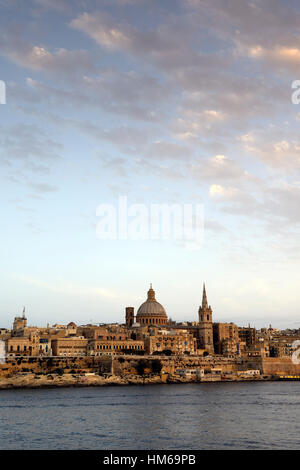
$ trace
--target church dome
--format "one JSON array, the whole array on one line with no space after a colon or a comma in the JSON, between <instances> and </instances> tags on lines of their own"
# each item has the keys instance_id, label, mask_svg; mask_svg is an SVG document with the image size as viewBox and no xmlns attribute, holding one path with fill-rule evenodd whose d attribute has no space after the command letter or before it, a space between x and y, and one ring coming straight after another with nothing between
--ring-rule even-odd
<instances>
[{"instance_id":1,"label":"church dome","mask_svg":"<svg viewBox=\"0 0 300 470\"><path fill-rule=\"evenodd\" d=\"M166 312L164 308L160 303L156 301L155 296L155 292L152 288L152 283L148 292L148 297L146 301L138 308L136 319L138 323L145 324L167 324L167 316Z\"/></svg>"},{"instance_id":2,"label":"church dome","mask_svg":"<svg viewBox=\"0 0 300 470\"><path fill-rule=\"evenodd\" d=\"M166 313L164 308L159 302L150 300L151 301L148 300L142 304L139 308L137 312L137 315L141 316L142 315L147 315L145 316L152 315L165 315L166 317Z\"/></svg>"}]
</instances>

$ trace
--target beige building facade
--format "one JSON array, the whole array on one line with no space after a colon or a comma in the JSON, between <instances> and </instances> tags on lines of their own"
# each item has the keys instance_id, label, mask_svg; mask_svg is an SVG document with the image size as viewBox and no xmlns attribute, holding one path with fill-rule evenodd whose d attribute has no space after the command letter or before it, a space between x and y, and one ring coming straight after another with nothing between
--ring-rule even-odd
<instances>
[{"instance_id":1,"label":"beige building facade","mask_svg":"<svg viewBox=\"0 0 300 470\"><path fill-rule=\"evenodd\" d=\"M196 350L196 340L191 334L180 332L169 332L159 333L145 338L145 350L147 354L151 354L166 351L170 351L174 354L182 355L183 354L194 354Z\"/></svg>"},{"instance_id":2,"label":"beige building facade","mask_svg":"<svg viewBox=\"0 0 300 470\"><path fill-rule=\"evenodd\" d=\"M126 340L91 340L88 344L87 351L88 355L94 356L98 356L108 354L122 354L127 353L131 354L138 353L144 351L144 341Z\"/></svg>"},{"instance_id":3,"label":"beige building facade","mask_svg":"<svg viewBox=\"0 0 300 470\"><path fill-rule=\"evenodd\" d=\"M70 338L58 338L51 341L52 352L54 356L83 356L87 355L87 348L88 340L84 338L76 337Z\"/></svg>"}]
</instances>

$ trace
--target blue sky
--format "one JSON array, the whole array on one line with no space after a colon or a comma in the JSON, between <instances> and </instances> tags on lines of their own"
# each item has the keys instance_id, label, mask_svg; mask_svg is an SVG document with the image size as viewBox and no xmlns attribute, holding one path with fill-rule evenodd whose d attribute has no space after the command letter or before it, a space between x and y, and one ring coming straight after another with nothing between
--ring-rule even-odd
<instances>
[{"instance_id":1,"label":"blue sky","mask_svg":"<svg viewBox=\"0 0 300 470\"><path fill-rule=\"evenodd\" d=\"M204 280L215 321L232 321L240 325L300 327L299 304L300 141L299 137L300 107L291 103L292 82L300 78L300 7L297 1L150 0L12 0L8 2L0 0L0 77L7 85L7 105L0 105L0 179L2 224L1 240L0 309L1 326L8 327L25 304L30 325L74 321L78 323L123 321L125 305L137 307L144 301L150 281L169 316L177 320L196 320ZM171 240L100 240L96 234L98 205L104 203L117 204L119 197L126 195L129 204L174 203L204 204L204 243L192 249L187 243Z\"/></svg>"}]
</instances>

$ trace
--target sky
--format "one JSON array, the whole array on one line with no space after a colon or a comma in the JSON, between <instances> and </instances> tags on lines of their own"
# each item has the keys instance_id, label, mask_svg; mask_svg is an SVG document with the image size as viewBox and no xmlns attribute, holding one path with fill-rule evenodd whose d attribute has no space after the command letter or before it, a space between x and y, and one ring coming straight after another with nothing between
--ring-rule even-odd
<instances>
[{"instance_id":1,"label":"sky","mask_svg":"<svg viewBox=\"0 0 300 470\"><path fill-rule=\"evenodd\" d=\"M300 106L292 103L292 82L300 78L300 4L295 0L66 0L0 0L0 78L6 85L6 104L0 104L0 188L1 194L0 269L0 327L9 327L25 306L29 324L124 322L125 306L138 307L145 300L150 281L169 317L178 321L197 321L204 281L214 320L259 327L300 328L299 249L300 197ZM126 197L129 204L202 205L204 213L203 242L196 244L174 239L100 239L97 233L99 204L110 204L117 209L119 197Z\"/></svg>"}]
</instances>

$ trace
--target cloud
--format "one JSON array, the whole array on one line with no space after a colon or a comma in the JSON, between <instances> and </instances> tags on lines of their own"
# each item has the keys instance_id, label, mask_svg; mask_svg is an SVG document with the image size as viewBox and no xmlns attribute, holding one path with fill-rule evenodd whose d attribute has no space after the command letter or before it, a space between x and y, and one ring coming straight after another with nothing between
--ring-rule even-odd
<instances>
[{"instance_id":1,"label":"cloud","mask_svg":"<svg viewBox=\"0 0 300 470\"><path fill-rule=\"evenodd\" d=\"M217 184L214 184L210 186L209 193L212 198L222 199L227 199L231 200L235 198L236 198L239 193L239 192L236 188L228 187L227 188L221 185Z\"/></svg>"},{"instance_id":2,"label":"cloud","mask_svg":"<svg viewBox=\"0 0 300 470\"><path fill-rule=\"evenodd\" d=\"M279 0L266 0L262 2L258 0L243 2L236 0L229 0L225 2L221 0L186 0L185 4L188 11L193 11L194 21L206 21L211 32L231 49L237 60L244 57L254 58L258 65L263 65L265 74L271 75L272 70L296 73L299 65L300 55L300 37L297 26L300 20L300 11L296 2L289 2L285 4Z\"/></svg>"},{"instance_id":3,"label":"cloud","mask_svg":"<svg viewBox=\"0 0 300 470\"><path fill-rule=\"evenodd\" d=\"M70 26L87 34L97 42L101 46L111 49L122 49L130 47L131 41L130 37L132 34L128 27L128 32L122 31L122 28L115 25L113 19L106 13L102 13L90 14L86 12L81 14L76 18L71 21Z\"/></svg>"},{"instance_id":4,"label":"cloud","mask_svg":"<svg viewBox=\"0 0 300 470\"><path fill-rule=\"evenodd\" d=\"M9 126L0 126L0 157L8 162L25 161L32 163L33 165L42 162L47 162L49 163L60 158L59 152L63 149L61 144L53 140L38 127L30 124L16 124Z\"/></svg>"},{"instance_id":5,"label":"cloud","mask_svg":"<svg viewBox=\"0 0 300 470\"><path fill-rule=\"evenodd\" d=\"M300 170L300 141L297 134L292 131L277 128L277 126L273 128L265 129L262 131L253 131L247 135L241 136L238 139L241 143L243 149L258 160L262 161L266 166L272 169L284 171L286 173L292 173Z\"/></svg>"},{"instance_id":6,"label":"cloud","mask_svg":"<svg viewBox=\"0 0 300 470\"><path fill-rule=\"evenodd\" d=\"M289 183L284 182L273 186L268 189L266 193L267 205L268 209L271 214L276 214L276 216L281 218L290 224L292 224L290 228L294 227L300 223L300 215L299 211L300 197L300 183L289 184Z\"/></svg>"},{"instance_id":7,"label":"cloud","mask_svg":"<svg viewBox=\"0 0 300 470\"><path fill-rule=\"evenodd\" d=\"M289 47L283 45L268 49L260 46L249 47L248 51L248 55L252 58L266 63L267 66L272 66L277 69L286 69L291 72L296 73L298 72L300 63L300 48L296 47Z\"/></svg>"},{"instance_id":8,"label":"cloud","mask_svg":"<svg viewBox=\"0 0 300 470\"><path fill-rule=\"evenodd\" d=\"M224 125L224 121L226 118L226 114L220 110L212 109L205 109L202 111L191 109L184 109L184 107L181 111L181 116L176 119L172 125L172 130L176 138L180 140L186 141L197 138L206 133L214 129L214 131Z\"/></svg>"},{"instance_id":9,"label":"cloud","mask_svg":"<svg viewBox=\"0 0 300 470\"><path fill-rule=\"evenodd\" d=\"M2 173L5 180L11 184L17 184L20 191L22 191L24 182L40 194L51 192L57 189L56 185L49 184L45 182L40 181L41 178L50 178L53 169L61 160L61 154L63 146L50 138L36 125L23 124L18 124L9 126L0 126L0 163L4 164ZM32 178L37 179L37 183L31 183Z\"/></svg>"},{"instance_id":10,"label":"cloud","mask_svg":"<svg viewBox=\"0 0 300 470\"><path fill-rule=\"evenodd\" d=\"M37 6L41 7L46 10L56 10L61 12L62 11L66 11L70 10L70 2L67 0L34 0ZM78 6L83 2L77 0L73 0L72 2L73 8L74 6Z\"/></svg>"},{"instance_id":11,"label":"cloud","mask_svg":"<svg viewBox=\"0 0 300 470\"><path fill-rule=\"evenodd\" d=\"M179 41L175 37L172 43L171 38L166 35L163 30L159 29L150 31L141 31L134 27L123 21L117 23L116 19L106 12L89 13L85 12L72 20L70 24L71 27L85 33L94 40L102 47L112 50L121 50L139 54L153 54L157 53L160 54L164 51L168 50L170 52L176 50L176 46Z\"/></svg>"},{"instance_id":12,"label":"cloud","mask_svg":"<svg viewBox=\"0 0 300 470\"><path fill-rule=\"evenodd\" d=\"M117 70L112 69L102 69L100 74L93 78L85 76L82 84L82 88L89 100L96 102L98 106L109 112L116 114L123 114L133 119L154 122L162 119L165 115L164 107L172 100L172 89L166 85L163 79L158 78L153 75L146 74L142 72L137 72L133 70L127 71Z\"/></svg>"},{"instance_id":13,"label":"cloud","mask_svg":"<svg viewBox=\"0 0 300 470\"><path fill-rule=\"evenodd\" d=\"M221 183L237 182L243 185L246 181L250 181L255 179L235 161L223 155L217 155L213 157L202 159L198 162L194 162L191 168L192 175L198 182L207 183L214 182L217 186Z\"/></svg>"},{"instance_id":14,"label":"cloud","mask_svg":"<svg viewBox=\"0 0 300 470\"><path fill-rule=\"evenodd\" d=\"M95 77L87 76L80 77L70 85L65 87L58 83L50 84L27 76L25 86L13 84L9 86L10 95L16 102L21 100L33 104L45 104L55 107L57 112L57 106L78 107L119 116L125 116L129 120L142 121L152 123L160 122L166 118L165 106L172 103L173 98L171 90L166 88L165 84L155 77L137 73L133 71L125 72L104 68Z\"/></svg>"},{"instance_id":15,"label":"cloud","mask_svg":"<svg viewBox=\"0 0 300 470\"><path fill-rule=\"evenodd\" d=\"M30 185L33 189L39 193L45 193L54 192L58 190L58 187L53 185L51 185L44 183L30 183Z\"/></svg>"},{"instance_id":16,"label":"cloud","mask_svg":"<svg viewBox=\"0 0 300 470\"><path fill-rule=\"evenodd\" d=\"M152 143L148 146L148 149L143 153L147 158L162 159L169 159L176 160L184 162L191 159L190 158L192 154L192 150L190 147L182 145L177 143L165 141L161 141L157 141Z\"/></svg>"},{"instance_id":17,"label":"cloud","mask_svg":"<svg viewBox=\"0 0 300 470\"><path fill-rule=\"evenodd\" d=\"M229 233L227 229L219 222L215 220L211 219L207 219L205 220L204 221L204 230L208 230L217 234L224 234L224 232L228 232Z\"/></svg>"},{"instance_id":18,"label":"cloud","mask_svg":"<svg viewBox=\"0 0 300 470\"><path fill-rule=\"evenodd\" d=\"M238 41L246 45L260 44L265 47L269 47L275 44L280 44L283 40L286 42L297 39L297 25L299 24L300 12L296 2L283 3L279 0L256 0L241 2L238 0L228 0L226 3L222 0L184 0L188 10L193 12L195 21L198 21L201 15L206 22L209 22L210 28L224 41L231 41L232 44Z\"/></svg>"},{"instance_id":19,"label":"cloud","mask_svg":"<svg viewBox=\"0 0 300 470\"><path fill-rule=\"evenodd\" d=\"M162 18L166 20L152 27L140 28L121 18L117 18L104 11L91 13L85 12L79 15L70 22L71 27L84 33L92 39L103 49L113 53L123 53L137 59L145 64L150 64L179 82L180 74L186 69L192 71L192 69L202 67L204 74L206 68L214 69L218 65L224 65L228 62L224 55L214 52L209 55L206 51L206 44L204 38L199 33L199 24L192 22L190 16L172 15L167 14Z\"/></svg>"},{"instance_id":20,"label":"cloud","mask_svg":"<svg viewBox=\"0 0 300 470\"><path fill-rule=\"evenodd\" d=\"M61 293L65 295L90 298L91 297L103 297L112 298L116 297L115 293L107 289L98 287L82 285L75 284L71 282L60 282L58 281L53 283L33 278L29 276L25 275L17 275L16 278L27 283L46 290L57 293Z\"/></svg>"},{"instance_id":21,"label":"cloud","mask_svg":"<svg viewBox=\"0 0 300 470\"><path fill-rule=\"evenodd\" d=\"M57 48L51 51L41 44L30 44L17 34L10 31L3 30L0 36L0 54L6 57L18 65L34 71L40 71L64 77L76 76L80 76L84 73L93 72L95 68L90 55L86 50L69 50L65 48Z\"/></svg>"}]
</instances>

